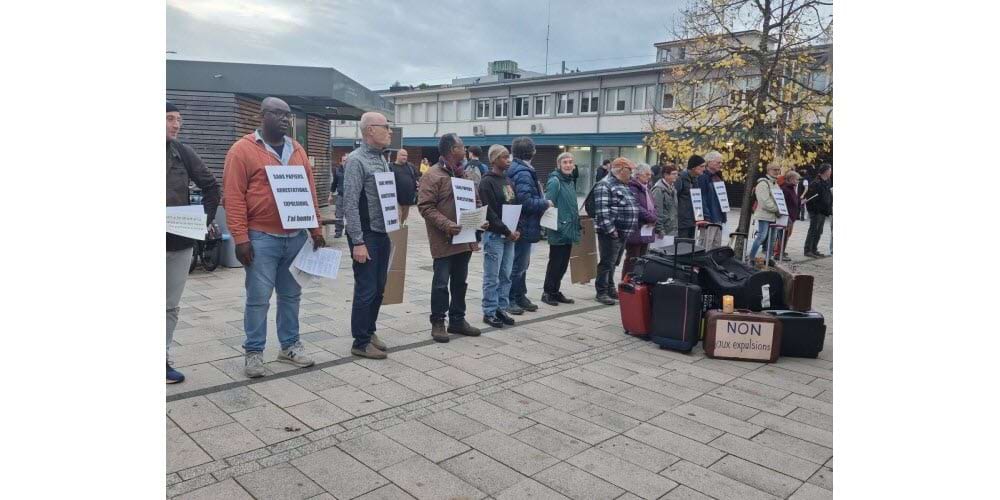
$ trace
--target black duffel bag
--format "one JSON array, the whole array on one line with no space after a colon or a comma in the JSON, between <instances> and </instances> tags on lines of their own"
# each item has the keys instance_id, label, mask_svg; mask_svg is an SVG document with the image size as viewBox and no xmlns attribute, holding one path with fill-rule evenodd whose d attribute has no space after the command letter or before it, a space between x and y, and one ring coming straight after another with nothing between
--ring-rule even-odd
<instances>
[{"instance_id":1,"label":"black duffel bag","mask_svg":"<svg viewBox=\"0 0 1000 500\"><path fill-rule=\"evenodd\" d=\"M735 308L756 311L768 309L785 309L783 280L778 272L755 269L737 260L732 249L724 246L713 249L694 259L694 265L699 268L698 280L704 294L712 296L712 308L721 309L723 295L733 295Z\"/></svg>"},{"instance_id":2,"label":"black duffel bag","mask_svg":"<svg viewBox=\"0 0 1000 500\"><path fill-rule=\"evenodd\" d=\"M651 249L644 255L635 259L635 264L633 270L637 280L643 283L650 284L662 283L672 278L677 281L697 283L697 268L693 269L696 259L704 257L705 251L703 247L686 242L680 242L676 247L670 246L659 249ZM674 263L674 253L676 249L677 266Z\"/></svg>"}]
</instances>

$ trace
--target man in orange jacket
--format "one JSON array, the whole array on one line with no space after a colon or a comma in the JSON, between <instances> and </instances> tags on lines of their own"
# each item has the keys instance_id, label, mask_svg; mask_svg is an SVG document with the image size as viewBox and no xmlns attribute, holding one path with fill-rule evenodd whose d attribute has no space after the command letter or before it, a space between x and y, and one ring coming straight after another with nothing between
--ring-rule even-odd
<instances>
[{"instance_id":1,"label":"man in orange jacket","mask_svg":"<svg viewBox=\"0 0 1000 500\"><path fill-rule=\"evenodd\" d=\"M315 362L307 356L299 339L298 318L301 288L288 269L307 240L306 231L301 229L284 229L265 168L269 165L302 165L307 177L317 221L321 220L318 211L315 182L306 151L300 144L288 136L292 114L287 103L278 98L267 97L261 103L261 127L238 140L227 153L223 174L224 202L227 223L236 245L236 256L246 270L246 299L244 316L245 342L245 372L248 377L255 378L265 374L262 354L265 346L268 307L272 292L277 291L277 332L281 347L277 360L301 367L310 366ZM326 245L319 224L310 231L315 250Z\"/></svg>"}]
</instances>

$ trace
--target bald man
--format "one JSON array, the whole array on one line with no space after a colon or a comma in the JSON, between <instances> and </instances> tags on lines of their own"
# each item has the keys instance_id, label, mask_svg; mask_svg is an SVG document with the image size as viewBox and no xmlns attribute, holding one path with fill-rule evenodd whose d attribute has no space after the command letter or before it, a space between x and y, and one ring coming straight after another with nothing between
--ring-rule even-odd
<instances>
[{"instance_id":1,"label":"bald man","mask_svg":"<svg viewBox=\"0 0 1000 500\"><path fill-rule=\"evenodd\" d=\"M391 244L387 233L375 177L375 173L387 173L392 171L383 154L391 142L392 130L384 116L376 112L368 112L362 115L360 122L363 145L349 154L345 165L343 202L347 236L353 261L354 283L354 295L352 305L351 330L354 340L351 351L353 355L373 359L386 359L386 346L376 335L376 323L384 295L391 250Z\"/></svg>"},{"instance_id":2,"label":"bald man","mask_svg":"<svg viewBox=\"0 0 1000 500\"><path fill-rule=\"evenodd\" d=\"M304 167L312 197L316 220L321 220L316 199L316 186L307 153L304 148L288 135L293 115L287 103L278 98L268 97L261 102L260 128L238 140L226 155L223 178L226 219L236 245L236 256L245 268L246 301L244 315L245 343L245 373L250 379L265 375L263 356L266 341L267 316L271 294L277 292L277 332L281 347L277 360L300 367L311 366L314 362L305 353L299 338L298 314L302 288L291 275L289 267L307 240L307 232L301 229L284 229L265 169L269 165L294 165ZM314 249L326 246L319 225L309 230L312 236Z\"/></svg>"}]
</instances>

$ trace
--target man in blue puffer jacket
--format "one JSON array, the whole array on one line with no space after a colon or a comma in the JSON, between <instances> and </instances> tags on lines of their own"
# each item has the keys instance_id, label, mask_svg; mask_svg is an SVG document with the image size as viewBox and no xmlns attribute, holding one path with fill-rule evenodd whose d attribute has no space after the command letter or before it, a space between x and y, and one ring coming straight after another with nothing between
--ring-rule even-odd
<instances>
[{"instance_id":1,"label":"man in blue puffer jacket","mask_svg":"<svg viewBox=\"0 0 1000 500\"><path fill-rule=\"evenodd\" d=\"M511 275L511 284L508 313L518 315L526 311L536 311L539 307L528 299L525 277L530 261L531 245L541 240L541 231L540 220L543 213L554 204L545 198L535 170L530 163L536 151L534 141L528 137L518 137L513 140L512 147L513 163L506 173L514 187L517 200L522 206L518 229L521 234L520 239L515 243L514 260Z\"/></svg>"}]
</instances>

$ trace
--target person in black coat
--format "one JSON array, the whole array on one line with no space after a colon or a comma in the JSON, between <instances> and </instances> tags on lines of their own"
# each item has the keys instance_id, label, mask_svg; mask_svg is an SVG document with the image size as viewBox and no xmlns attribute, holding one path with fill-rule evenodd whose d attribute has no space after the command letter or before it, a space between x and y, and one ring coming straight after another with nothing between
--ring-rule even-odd
<instances>
[{"instance_id":1,"label":"person in black coat","mask_svg":"<svg viewBox=\"0 0 1000 500\"><path fill-rule=\"evenodd\" d=\"M810 200L806 204L810 220L809 228L805 244L804 255L813 258L826 257L817 248L818 242L822 234L826 218L832 215L832 191L830 187L830 178L832 174L832 166L828 164L822 164L818 170L817 176L810 185L804 199Z\"/></svg>"},{"instance_id":2,"label":"person in black coat","mask_svg":"<svg viewBox=\"0 0 1000 500\"><path fill-rule=\"evenodd\" d=\"M331 169L331 183L328 203L335 206L334 220L335 232L334 238L338 238L342 237L344 228L344 204L339 201L339 196L344 195L344 166L348 156L346 153L342 155L339 163L333 165Z\"/></svg>"},{"instance_id":3,"label":"person in black coat","mask_svg":"<svg viewBox=\"0 0 1000 500\"><path fill-rule=\"evenodd\" d=\"M694 238L696 229L696 221L691 196L691 188L698 188L698 177L705 171L705 161L700 155L693 155L688 159L687 169L679 174L675 186L677 193L678 238Z\"/></svg>"},{"instance_id":4,"label":"person in black coat","mask_svg":"<svg viewBox=\"0 0 1000 500\"><path fill-rule=\"evenodd\" d=\"M391 165L391 170L393 171L396 185L397 204L399 208L400 220L401 225L406 221L410 207L416 205L417 193L417 188L419 173L415 166L408 162L408 152L404 149L400 149L396 155L396 159Z\"/></svg>"}]
</instances>

